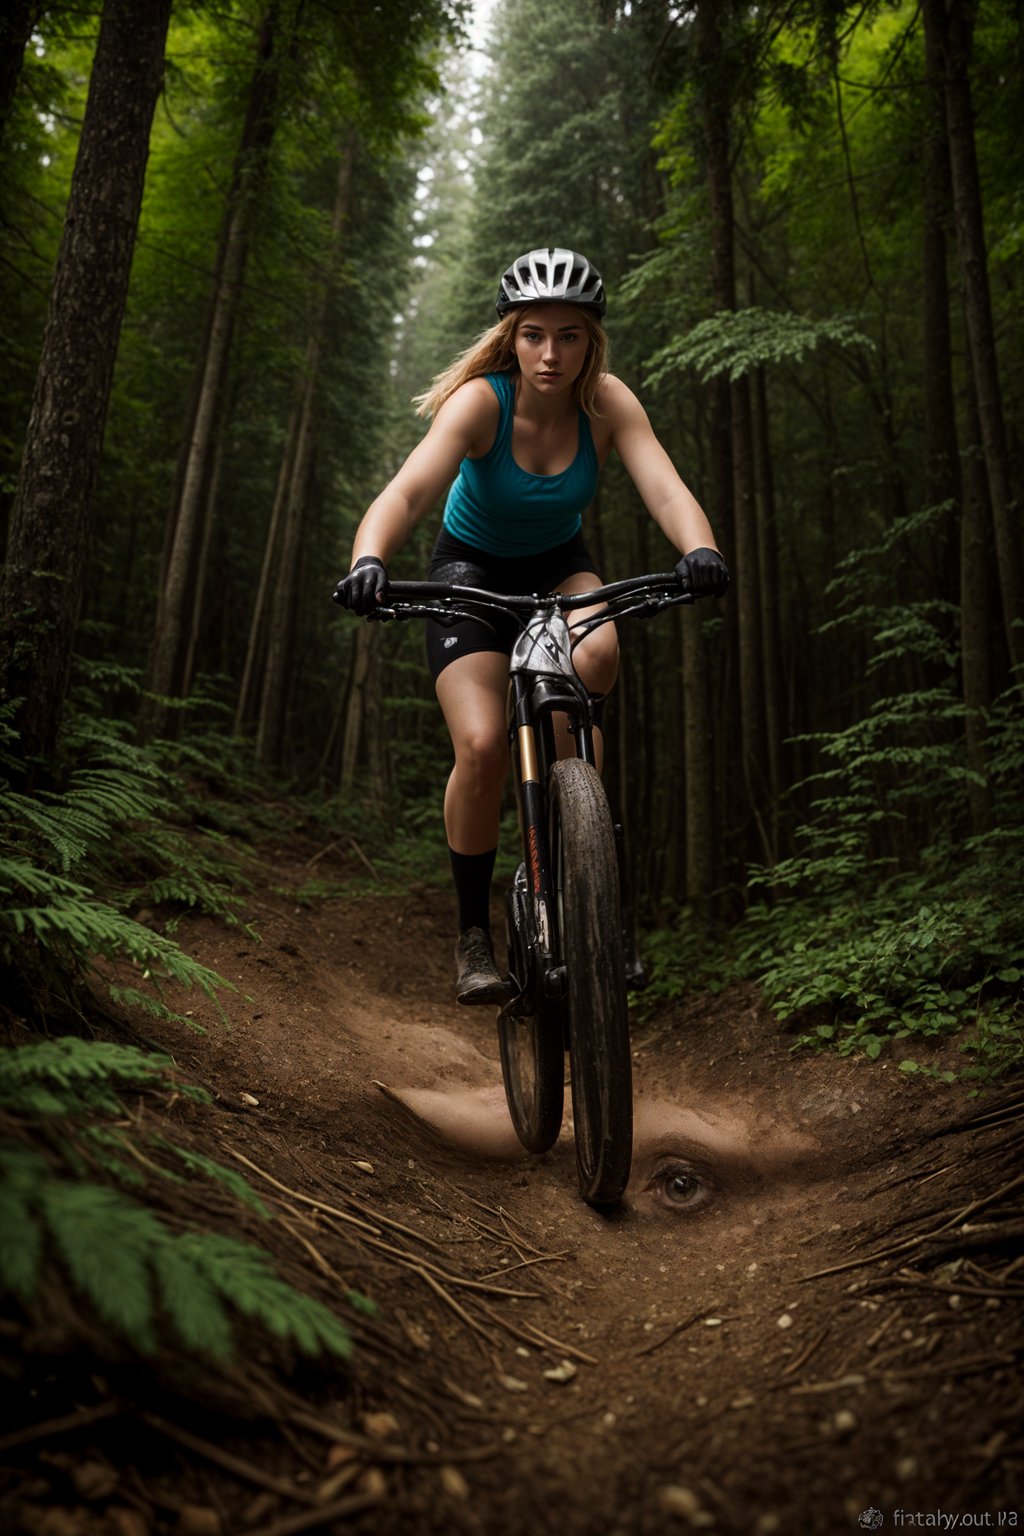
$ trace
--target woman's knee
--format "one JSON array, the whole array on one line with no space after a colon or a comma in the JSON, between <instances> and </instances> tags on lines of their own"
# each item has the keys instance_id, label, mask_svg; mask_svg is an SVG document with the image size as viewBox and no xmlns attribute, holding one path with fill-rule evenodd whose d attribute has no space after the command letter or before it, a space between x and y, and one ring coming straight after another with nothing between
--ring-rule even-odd
<instances>
[{"instance_id":1,"label":"woman's knee","mask_svg":"<svg viewBox=\"0 0 1024 1536\"><path fill-rule=\"evenodd\" d=\"M605 694L611 691L617 676L619 661L619 649L617 636L613 626L609 624L602 626L581 642L574 655L576 668L590 692L596 694Z\"/></svg>"},{"instance_id":2,"label":"woman's knee","mask_svg":"<svg viewBox=\"0 0 1024 1536\"><path fill-rule=\"evenodd\" d=\"M462 787L471 792L485 794L500 789L504 784L509 762L508 744L503 731L479 729L463 733L454 742L457 773Z\"/></svg>"}]
</instances>

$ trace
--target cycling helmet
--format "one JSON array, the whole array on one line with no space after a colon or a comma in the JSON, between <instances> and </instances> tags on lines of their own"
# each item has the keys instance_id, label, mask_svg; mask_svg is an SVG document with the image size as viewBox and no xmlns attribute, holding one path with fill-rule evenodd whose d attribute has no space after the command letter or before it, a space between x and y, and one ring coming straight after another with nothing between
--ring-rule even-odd
<instances>
[{"instance_id":1,"label":"cycling helmet","mask_svg":"<svg viewBox=\"0 0 1024 1536\"><path fill-rule=\"evenodd\" d=\"M518 257L503 274L495 307L500 318L512 309L539 302L562 302L587 308L602 318L606 308L605 292L600 275L588 260L578 253L564 248L539 248Z\"/></svg>"}]
</instances>

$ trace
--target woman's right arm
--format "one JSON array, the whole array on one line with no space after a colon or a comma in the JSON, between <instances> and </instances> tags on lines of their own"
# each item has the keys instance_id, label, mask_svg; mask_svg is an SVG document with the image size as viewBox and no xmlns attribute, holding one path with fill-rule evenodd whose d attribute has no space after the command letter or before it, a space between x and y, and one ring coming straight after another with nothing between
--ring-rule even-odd
<instances>
[{"instance_id":1,"label":"woman's right arm","mask_svg":"<svg viewBox=\"0 0 1024 1536\"><path fill-rule=\"evenodd\" d=\"M351 562L371 556L386 565L453 480L464 457L486 452L493 441L499 414L498 398L486 378L472 379L453 393L437 413L428 432L409 455L395 476L369 507L356 532Z\"/></svg>"}]
</instances>

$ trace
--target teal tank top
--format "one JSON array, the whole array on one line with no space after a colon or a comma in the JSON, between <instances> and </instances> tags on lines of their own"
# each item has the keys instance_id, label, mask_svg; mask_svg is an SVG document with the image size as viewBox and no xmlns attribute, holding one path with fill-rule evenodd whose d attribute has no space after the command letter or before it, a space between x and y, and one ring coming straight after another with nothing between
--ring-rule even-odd
<instances>
[{"instance_id":1,"label":"teal tank top","mask_svg":"<svg viewBox=\"0 0 1024 1536\"><path fill-rule=\"evenodd\" d=\"M504 372L486 375L500 402L500 417L494 442L488 453L477 459L465 458L450 489L443 518L444 527L458 539L500 558L536 555L564 543L580 530L582 513L597 493L598 467L588 416L579 409L579 446L573 462L563 471L550 477L524 471L513 459L512 442L515 384L514 375Z\"/></svg>"}]
</instances>

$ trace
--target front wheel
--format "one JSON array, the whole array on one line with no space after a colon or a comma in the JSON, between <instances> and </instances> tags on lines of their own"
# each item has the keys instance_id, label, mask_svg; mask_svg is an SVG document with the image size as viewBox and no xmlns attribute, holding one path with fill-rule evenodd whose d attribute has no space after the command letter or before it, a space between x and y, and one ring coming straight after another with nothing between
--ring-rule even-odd
<instances>
[{"instance_id":1,"label":"front wheel","mask_svg":"<svg viewBox=\"0 0 1024 1536\"><path fill-rule=\"evenodd\" d=\"M557 896L557 919L566 978L572 1100L579 1184L583 1198L592 1205L611 1205L621 1198L628 1180L632 1149L632 1086L618 863L614 829L602 782L595 768L579 759L566 759L553 764L550 783L551 853Z\"/></svg>"}]
</instances>

